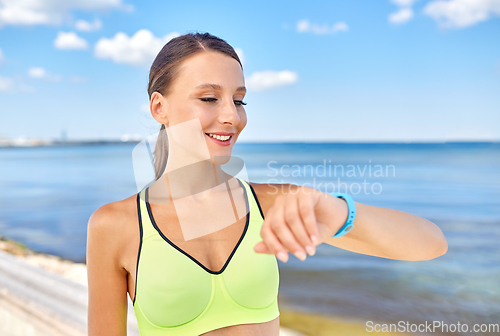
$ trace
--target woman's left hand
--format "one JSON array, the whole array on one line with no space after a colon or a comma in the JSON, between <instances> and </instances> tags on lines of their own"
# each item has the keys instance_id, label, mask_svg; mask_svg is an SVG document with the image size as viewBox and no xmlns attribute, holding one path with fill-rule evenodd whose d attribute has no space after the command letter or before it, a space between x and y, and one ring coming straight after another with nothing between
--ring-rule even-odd
<instances>
[{"instance_id":1,"label":"woman's left hand","mask_svg":"<svg viewBox=\"0 0 500 336\"><path fill-rule=\"evenodd\" d=\"M288 259L288 252L293 253L299 260L305 260L307 252L310 256L314 255L316 246L320 244L326 239L333 236L342 226L348 218L348 208L345 201L329 194L321 192L313 188L296 186L295 190L291 190L287 193L277 196L274 204L268 211L261 229L262 241L255 245L254 251L258 253L272 254L285 263Z\"/></svg>"}]
</instances>

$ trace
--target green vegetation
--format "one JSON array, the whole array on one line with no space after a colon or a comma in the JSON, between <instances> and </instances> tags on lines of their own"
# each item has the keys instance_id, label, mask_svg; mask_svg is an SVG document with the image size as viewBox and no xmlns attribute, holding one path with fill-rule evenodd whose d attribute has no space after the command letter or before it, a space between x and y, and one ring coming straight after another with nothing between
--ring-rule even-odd
<instances>
[{"instance_id":1,"label":"green vegetation","mask_svg":"<svg viewBox=\"0 0 500 336\"><path fill-rule=\"evenodd\" d=\"M363 321L352 321L339 318L335 318L318 314L312 314L289 309L284 309L280 308L280 325L304 333L309 336L329 336L333 335L338 336L350 336L367 335L366 327ZM403 333L383 333L381 332L376 334L395 335L410 335Z\"/></svg>"}]
</instances>

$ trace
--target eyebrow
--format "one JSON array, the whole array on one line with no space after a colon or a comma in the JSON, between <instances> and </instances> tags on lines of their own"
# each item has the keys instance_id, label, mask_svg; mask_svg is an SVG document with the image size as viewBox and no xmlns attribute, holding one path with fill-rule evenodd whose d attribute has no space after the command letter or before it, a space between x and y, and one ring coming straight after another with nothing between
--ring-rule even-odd
<instances>
[{"instance_id":1,"label":"eyebrow","mask_svg":"<svg viewBox=\"0 0 500 336\"><path fill-rule=\"evenodd\" d=\"M206 83L204 84L202 84L195 87L195 89L199 89L210 88L216 90L222 90L222 86L218 85L219 84ZM240 92L241 91L246 93L247 89L243 86L236 88L236 92Z\"/></svg>"}]
</instances>

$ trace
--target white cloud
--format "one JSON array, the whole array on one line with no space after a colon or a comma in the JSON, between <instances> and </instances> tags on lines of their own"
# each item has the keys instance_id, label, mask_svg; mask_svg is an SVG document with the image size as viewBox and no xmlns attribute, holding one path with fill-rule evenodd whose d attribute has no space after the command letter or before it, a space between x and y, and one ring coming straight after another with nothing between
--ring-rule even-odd
<instances>
[{"instance_id":1,"label":"white cloud","mask_svg":"<svg viewBox=\"0 0 500 336\"><path fill-rule=\"evenodd\" d=\"M89 78L80 76L73 75L68 78L70 82L75 83L83 83L88 82L88 79Z\"/></svg>"},{"instance_id":2,"label":"white cloud","mask_svg":"<svg viewBox=\"0 0 500 336\"><path fill-rule=\"evenodd\" d=\"M0 76L0 91L7 91L11 89L13 85L13 83L12 79L5 77Z\"/></svg>"},{"instance_id":3,"label":"white cloud","mask_svg":"<svg viewBox=\"0 0 500 336\"><path fill-rule=\"evenodd\" d=\"M123 4L121 0L44 0L2 0L0 8L0 27L7 25L60 25L64 20L69 18L72 10L81 10L88 11L112 9L120 9L128 11L132 10L132 6Z\"/></svg>"},{"instance_id":4,"label":"white cloud","mask_svg":"<svg viewBox=\"0 0 500 336\"><path fill-rule=\"evenodd\" d=\"M99 19L95 19L94 22L90 22L83 20L78 20L75 24L75 28L80 31L82 31L89 32L98 30L102 28L102 23Z\"/></svg>"},{"instance_id":5,"label":"white cloud","mask_svg":"<svg viewBox=\"0 0 500 336\"><path fill-rule=\"evenodd\" d=\"M346 23L342 22L337 22L339 23L335 23L332 28L332 32L343 31L347 31L348 29L348 27Z\"/></svg>"},{"instance_id":6,"label":"white cloud","mask_svg":"<svg viewBox=\"0 0 500 336\"><path fill-rule=\"evenodd\" d=\"M145 103L141 105L140 104L140 108L139 106L141 112L144 113L148 114L150 111L150 103Z\"/></svg>"},{"instance_id":7,"label":"white cloud","mask_svg":"<svg viewBox=\"0 0 500 336\"><path fill-rule=\"evenodd\" d=\"M67 50L79 50L88 48L88 42L84 39L80 37L74 32L64 32L60 31L58 34L54 42L54 47L58 49Z\"/></svg>"},{"instance_id":8,"label":"white cloud","mask_svg":"<svg viewBox=\"0 0 500 336\"><path fill-rule=\"evenodd\" d=\"M94 53L95 57L103 59L109 59L117 63L128 64L136 66L150 65L160 50L169 40L180 35L179 33L173 32L163 37L155 37L152 32L146 29L141 29L130 37L122 32L117 33L113 38L102 38L95 44Z\"/></svg>"},{"instance_id":9,"label":"white cloud","mask_svg":"<svg viewBox=\"0 0 500 336\"><path fill-rule=\"evenodd\" d=\"M298 22L296 28L298 32L311 32L315 34L324 34L335 33L341 31L347 31L348 27L346 23L342 22L338 22L330 27L327 25L320 26L316 24L312 24L306 19L305 19Z\"/></svg>"},{"instance_id":10,"label":"white cloud","mask_svg":"<svg viewBox=\"0 0 500 336\"><path fill-rule=\"evenodd\" d=\"M54 82L59 82L62 78L60 75L52 74L47 71L42 67L33 67L28 70L28 75L33 78L38 79Z\"/></svg>"},{"instance_id":11,"label":"white cloud","mask_svg":"<svg viewBox=\"0 0 500 336\"><path fill-rule=\"evenodd\" d=\"M0 50L0 66L5 60L5 58L1 49Z\"/></svg>"},{"instance_id":12,"label":"white cloud","mask_svg":"<svg viewBox=\"0 0 500 336\"><path fill-rule=\"evenodd\" d=\"M412 6L417 0L391 0L391 2L395 4L399 7L398 11L390 14L388 18L389 22L393 23L394 24L400 24L404 23L408 21L413 17L413 13Z\"/></svg>"},{"instance_id":13,"label":"white cloud","mask_svg":"<svg viewBox=\"0 0 500 336\"><path fill-rule=\"evenodd\" d=\"M0 76L0 92L10 92L8 93L23 92L31 93L36 92L34 88L23 83L22 76L17 75L19 76L9 77L4 77Z\"/></svg>"},{"instance_id":14,"label":"white cloud","mask_svg":"<svg viewBox=\"0 0 500 336\"><path fill-rule=\"evenodd\" d=\"M392 0L390 1L397 5L401 7L409 7L413 5L417 0Z\"/></svg>"},{"instance_id":15,"label":"white cloud","mask_svg":"<svg viewBox=\"0 0 500 336\"><path fill-rule=\"evenodd\" d=\"M288 70L278 71L268 70L264 71L254 72L251 76L246 79L246 87L250 90L255 91L259 91L269 89L275 87L293 84L298 81L298 73Z\"/></svg>"},{"instance_id":16,"label":"white cloud","mask_svg":"<svg viewBox=\"0 0 500 336\"><path fill-rule=\"evenodd\" d=\"M411 8L401 8L396 12L389 15L389 20L391 23L400 24L409 21L413 16L413 12Z\"/></svg>"},{"instance_id":17,"label":"white cloud","mask_svg":"<svg viewBox=\"0 0 500 336\"><path fill-rule=\"evenodd\" d=\"M28 70L28 75L33 78L43 78L46 74L46 72L44 68L38 67L33 67Z\"/></svg>"},{"instance_id":18,"label":"white cloud","mask_svg":"<svg viewBox=\"0 0 500 336\"><path fill-rule=\"evenodd\" d=\"M240 60L242 64L243 68L245 68L246 63L246 59L242 49L240 48L235 48L235 51L240 59Z\"/></svg>"},{"instance_id":19,"label":"white cloud","mask_svg":"<svg viewBox=\"0 0 500 336\"><path fill-rule=\"evenodd\" d=\"M440 1L433 1L427 4L424 9L424 13L434 19L444 28L464 28L486 20L495 15L500 17L500 0L458 0Z\"/></svg>"}]
</instances>

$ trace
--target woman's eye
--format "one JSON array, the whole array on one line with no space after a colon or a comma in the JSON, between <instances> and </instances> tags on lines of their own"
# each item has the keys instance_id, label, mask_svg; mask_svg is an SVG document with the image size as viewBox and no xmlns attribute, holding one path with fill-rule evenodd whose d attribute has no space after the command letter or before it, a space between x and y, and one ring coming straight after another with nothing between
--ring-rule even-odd
<instances>
[{"instance_id":1,"label":"woman's eye","mask_svg":"<svg viewBox=\"0 0 500 336\"><path fill-rule=\"evenodd\" d=\"M218 100L215 98L201 98L202 101L208 102L212 102Z\"/></svg>"},{"instance_id":2,"label":"woman's eye","mask_svg":"<svg viewBox=\"0 0 500 336\"><path fill-rule=\"evenodd\" d=\"M202 101L207 102L214 102L218 100L215 98L201 98ZM235 104L239 106L243 105L247 105L248 104L240 100L234 100Z\"/></svg>"}]
</instances>

